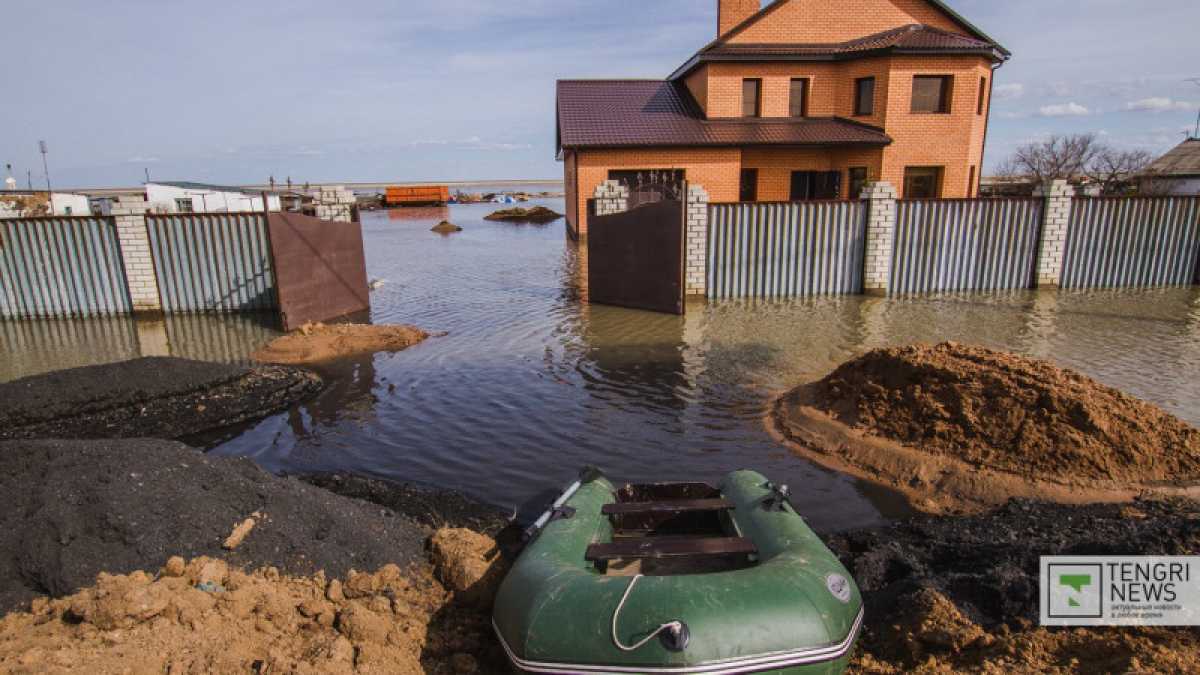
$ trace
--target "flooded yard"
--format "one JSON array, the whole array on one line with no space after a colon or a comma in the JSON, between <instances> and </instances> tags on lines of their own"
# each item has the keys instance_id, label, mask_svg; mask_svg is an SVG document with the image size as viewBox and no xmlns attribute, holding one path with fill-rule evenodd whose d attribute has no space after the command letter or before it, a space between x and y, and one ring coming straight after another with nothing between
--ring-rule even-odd
<instances>
[{"instance_id":1,"label":"flooded yard","mask_svg":"<svg viewBox=\"0 0 1200 675\"><path fill-rule=\"evenodd\" d=\"M894 298L841 297L763 302L690 300L684 318L587 304L579 247L565 237L562 220L545 226L483 221L495 204L364 213L368 276L384 282L372 295L372 321L409 324L445 333L400 353L350 360L322 368L333 384L315 399L258 423L201 441L217 454L250 456L270 470L293 472L341 470L459 489L498 505L514 506L547 488L569 482L582 464L597 464L617 480L716 478L730 470L752 467L792 487L794 503L818 530L829 531L875 523L908 513L901 497L887 490L816 466L784 450L765 430L761 417L772 396L802 381L816 379L863 350L918 341L953 340L1001 348L1055 361L1152 402L1196 426L1200 423L1200 289L1074 293L1049 291ZM5 350L0 377L8 379L45 370L156 353L223 360L238 360L278 333L260 318L243 317L176 317L138 330L131 320L0 323ZM465 230L444 236L429 230L444 218ZM533 201L563 211L562 199Z\"/></svg>"}]
</instances>

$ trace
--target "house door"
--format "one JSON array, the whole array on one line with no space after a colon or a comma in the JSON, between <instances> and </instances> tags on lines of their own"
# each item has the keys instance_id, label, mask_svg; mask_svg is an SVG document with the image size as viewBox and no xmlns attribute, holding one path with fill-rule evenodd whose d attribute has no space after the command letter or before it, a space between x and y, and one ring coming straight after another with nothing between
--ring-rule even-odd
<instances>
[{"instance_id":1,"label":"house door","mask_svg":"<svg viewBox=\"0 0 1200 675\"><path fill-rule=\"evenodd\" d=\"M685 207L682 199L664 199L638 205L623 212L606 215L594 215L594 200L589 202L588 235L586 248L588 259L588 294L590 302L680 315L684 314L684 279Z\"/></svg>"},{"instance_id":2,"label":"house door","mask_svg":"<svg viewBox=\"0 0 1200 675\"><path fill-rule=\"evenodd\" d=\"M840 199L841 171L820 172L816 171L794 171L791 175L790 201L795 201Z\"/></svg>"}]
</instances>

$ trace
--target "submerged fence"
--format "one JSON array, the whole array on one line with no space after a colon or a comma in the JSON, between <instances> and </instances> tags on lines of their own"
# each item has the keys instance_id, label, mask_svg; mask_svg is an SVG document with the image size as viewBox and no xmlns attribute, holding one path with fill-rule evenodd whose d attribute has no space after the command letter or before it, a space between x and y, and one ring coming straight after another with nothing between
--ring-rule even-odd
<instances>
[{"instance_id":1,"label":"submerged fence","mask_svg":"<svg viewBox=\"0 0 1200 675\"><path fill-rule=\"evenodd\" d=\"M889 292L895 294L961 290L989 290L1027 288L1033 284L1044 199L963 199L959 200L904 200L897 202L895 234Z\"/></svg>"},{"instance_id":2,"label":"submerged fence","mask_svg":"<svg viewBox=\"0 0 1200 675\"><path fill-rule=\"evenodd\" d=\"M1200 197L1162 197L1158 198L1077 198L1073 201L1063 263L1062 286L1068 288L1132 287L1186 285L1199 281L1197 260L1200 255Z\"/></svg>"},{"instance_id":3,"label":"submerged fence","mask_svg":"<svg viewBox=\"0 0 1200 675\"><path fill-rule=\"evenodd\" d=\"M862 272L867 210L865 202L857 201L824 202L715 204L709 207L707 295L712 298L760 298L859 293L862 289Z\"/></svg>"},{"instance_id":4,"label":"submerged fence","mask_svg":"<svg viewBox=\"0 0 1200 675\"><path fill-rule=\"evenodd\" d=\"M273 310L277 308L275 278L265 215L259 213L220 213L216 214L146 214L146 224L163 312L221 312Z\"/></svg>"},{"instance_id":5,"label":"submerged fence","mask_svg":"<svg viewBox=\"0 0 1200 675\"><path fill-rule=\"evenodd\" d=\"M93 217L45 217L47 218L0 219L0 318L71 317L105 316L131 312L131 304L115 224L111 218Z\"/></svg>"}]
</instances>

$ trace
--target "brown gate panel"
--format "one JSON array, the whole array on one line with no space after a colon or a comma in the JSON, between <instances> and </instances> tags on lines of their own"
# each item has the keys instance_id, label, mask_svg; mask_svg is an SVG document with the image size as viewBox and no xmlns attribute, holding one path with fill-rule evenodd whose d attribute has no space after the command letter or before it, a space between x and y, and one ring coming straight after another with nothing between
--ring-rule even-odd
<instances>
[{"instance_id":1,"label":"brown gate panel","mask_svg":"<svg viewBox=\"0 0 1200 675\"><path fill-rule=\"evenodd\" d=\"M665 200L641 205L621 213L601 216L591 215L588 220L588 293L591 302L682 315L684 311L684 288L683 271L684 249L684 207L682 201Z\"/></svg>"},{"instance_id":2,"label":"brown gate panel","mask_svg":"<svg viewBox=\"0 0 1200 675\"><path fill-rule=\"evenodd\" d=\"M285 330L293 330L308 322L324 321L368 310L370 306L361 225L357 222L334 222L294 213L270 213L269 218L269 232L277 284L280 315Z\"/></svg>"}]
</instances>

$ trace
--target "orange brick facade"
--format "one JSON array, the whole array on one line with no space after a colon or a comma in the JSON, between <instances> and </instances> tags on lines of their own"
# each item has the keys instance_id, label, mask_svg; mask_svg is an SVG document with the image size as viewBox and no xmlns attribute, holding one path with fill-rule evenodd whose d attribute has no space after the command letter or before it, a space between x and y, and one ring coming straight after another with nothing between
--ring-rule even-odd
<instances>
[{"instance_id":1,"label":"orange brick facade","mask_svg":"<svg viewBox=\"0 0 1200 675\"><path fill-rule=\"evenodd\" d=\"M869 180L892 182L902 198L907 167L941 167L940 197L953 198L976 196L990 105L992 61L980 55L888 55L841 61L722 62L702 64L682 81L708 119L742 117L742 80L761 78L761 117L788 118L792 78L809 78L808 117L839 117L880 128L894 140L889 146L808 148L790 147L589 149L565 153L569 224L573 232L586 235L586 204L597 186L608 178L609 169L684 169L688 182L705 187L714 203L738 201L741 169L758 169L758 201L788 201L792 171L840 171L842 198L856 198L848 193L850 168L866 167ZM725 40L730 42L763 43L835 43L917 22L962 34L965 29L924 0L785 0ZM912 113L913 76L938 75L951 76L950 113ZM854 116L855 80L865 77L875 77L874 113L869 116Z\"/></svg>"}]
</instances>

